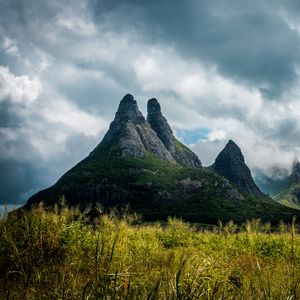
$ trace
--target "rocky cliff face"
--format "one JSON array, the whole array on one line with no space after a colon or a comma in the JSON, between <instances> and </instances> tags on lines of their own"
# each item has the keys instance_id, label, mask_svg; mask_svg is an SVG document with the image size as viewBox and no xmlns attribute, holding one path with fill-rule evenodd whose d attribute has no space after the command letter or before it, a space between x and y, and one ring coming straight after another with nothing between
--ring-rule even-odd
<instances>
[{"instance_id":1,"label":"rocky cliff face","mask_svg":"<svg viewBox=\"0 0 300 300\"><path fill-rule=\"evenodd\" d=\"M226 178L238 188L243 191L250 195L258 196L262 196L264 195L259 189L256 185L251 175L250 169L248 167L245 163L243 154L238 146L231 140L230 140L225 147L216 158L215 162L212 167L218 174Z\"/></svg>"},{"instance_id":2,"label":"rocky cliff face","mask_svg":"<svg viewBox=\"0 0 300 300\"><path fill-rule=\"evenodd\" d=\"M162 114L160 105L157 99L153 98L148 101L147 110L148 114L147 116L147 120L151 126L151 127L157 134L157 135L164 145L168 151L169 151L176 162L183 166L193 168L201 168L201 162L197 156L189 149L177 140L174 136L171 128L168 123L166 119Z\"/></svg>"}]
</instances>

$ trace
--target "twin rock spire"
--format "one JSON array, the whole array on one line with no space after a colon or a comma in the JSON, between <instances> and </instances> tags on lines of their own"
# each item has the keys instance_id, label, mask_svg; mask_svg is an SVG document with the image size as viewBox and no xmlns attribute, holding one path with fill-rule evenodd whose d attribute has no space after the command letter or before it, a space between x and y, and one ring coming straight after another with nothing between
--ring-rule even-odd
<instances>
[{"instance_id":1,"label":"twin rock spire","mask_svg":"<svg viewBox=\"0 0 300 300\"><path fill-rule=\"evenodd\" d=\"M147 106L148 114L147 121L137 107L137 103L132 95L128 94L121 100L114 119L110 127L103 140L89 156L94 157L103 152L103 150L110 155L118 155L124 157L128 156L141 157L151 155L170 162L179 164L186 167L193 168L201 168L201 163L198 157L190 150L176 139L166 119L162 114L160 105L156 98L150 99Z\"/></svg>"}]
</instances>

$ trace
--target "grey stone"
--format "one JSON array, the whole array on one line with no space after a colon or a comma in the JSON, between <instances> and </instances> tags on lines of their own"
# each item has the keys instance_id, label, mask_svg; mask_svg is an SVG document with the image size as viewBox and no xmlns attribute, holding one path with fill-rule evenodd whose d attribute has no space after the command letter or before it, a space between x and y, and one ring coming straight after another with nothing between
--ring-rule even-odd
<instances>
[{"instance_id":1,"label":"grey stone","mask_svg":"<svg viewBox=\"0 0 300 300\"><path fill-rule=\"evenodd\" d=\"M186 193L194 193L198 191L199 191L202 186L202 183L198 180L192 180L189 178L185 178L187 179L180 180L178 183L178 187Z\"/></svg>"}]
</instances>

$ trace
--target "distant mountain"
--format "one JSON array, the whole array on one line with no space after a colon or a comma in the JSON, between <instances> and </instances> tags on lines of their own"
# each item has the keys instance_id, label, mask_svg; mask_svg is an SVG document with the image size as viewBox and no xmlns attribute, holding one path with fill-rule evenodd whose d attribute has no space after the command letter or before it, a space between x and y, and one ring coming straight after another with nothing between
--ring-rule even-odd
<instances>
[{"instance_id":1,"label":"distant mountain","mask_svg":"<svg viewBox=\"0 0 300 300\"><path fill-rule=\"evenodd\" d=\"M215 162L212 167L218 174L226 178L239 189L245 193L259 197L265 196L260 190L255 183L252 177L250 170L246 164L245 165L244 157L240 149L234 141L230 140L225 147L216 158Z\"/></svg>"},{"instance_id":2,"label":"distant mountain","mask_svg":"<svg viewBox=\"0 0 300 300\"><path fill-rule=\"evenodd\" d=\"M219 220L225 221L232 220L239 222L254 218L260 218L264 221L278 222L281 218L290 221L291 215L300 213L277 203L259 191L253 180L239 148L231 140L216 160L213 171L202 167L199 159L194 153L175 138L167 121L162 114L160 105L156 99L149 99L148 104L148 115L146 120L138 108L136 100L129 93L121 100L119 107L107 133L99 144L88 156L67 172L52 186L39 192L31 197L23 208L28 209L42 202L48 207L53 207L64 196L69 206L90 207L95 208L99 203L105 210L113 207L120 208L124 206L129 206L130 211L142 214L145 220L162 220L170 216L176 216L192 222L215 223Z\"/></svg>"},{"instance_id":3,"label":"distant mountain","mask_svg":"<svg viewBox=\"0 0 300 300\"><path fill-rule=\"evenodd\" d=\"M288 187L288 175L286 174L286 170L279 167L273 167L267 174L265 171L258 169L253 170L253 177L257 185L261 191L273 197L277 195Z\"/></svg>"},{"instance_id":4,"label":"distant mountain","mask_svg":"<svg viewBox=\"0 0 300 300\"><path fill-rule=\"evenodd\" d=\"M300 209L300 164L298 160L297 162L295 162L292 169L292 173L290 175L287 179L287 187L280 193L276 196L275 195L275 200L284 205L294 208Z\"/></svg>"},{"instance_id":5,"label":"distant mountain","mask_svg":"<svg viewBox=\"0 0 300 300\"><path fill-rule=\"evenodd\" d=\"M299 184L300 182L300 164L298 160L297 162L295 162L293 166L291 175L288 177L288 181L290 185Z\"/></svg>"}]
</instances>

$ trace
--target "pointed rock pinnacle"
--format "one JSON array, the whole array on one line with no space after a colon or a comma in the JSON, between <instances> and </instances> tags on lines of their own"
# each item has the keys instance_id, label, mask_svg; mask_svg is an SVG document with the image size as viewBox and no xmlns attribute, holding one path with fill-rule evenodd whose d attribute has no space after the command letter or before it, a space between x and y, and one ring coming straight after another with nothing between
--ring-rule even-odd
<instances>
[{"instance_id":1,"label":"pointed rock pinnacle","mask_svg":"<svg viewBox=\"0 0 300 300\"><path fill-rule=\"evenodd\" d=\"M262 196L263 194L256 185L252 177L250 170L244 161L244 157L240 149L235 142L230 139L224 148L217 157L212 167L219 175L223 176L238 187L241 190L251 195Z\"/></svg>"},{"instance_id":2,"label":"pointed rock pinnacle","mask_svg":"<svg viewBox=\"0 0 300 300\"><path fill-rule=\"evenodd\" d=\"M163 143L167 149L168 150L172 152L175 150L174 139L173 133L166 119L162 114L160 105L157 99L153 98L148 101L147 106L147 120L150 124L152 129L156 132L159 138Z\"/></svg>"},{"instance_id":3,"label":"pointed rock pinnacle","mask_svg":"<svg viewBox=\"0 0 300 300\"><path fill-rule=\"evenodd\" d=\"M141 119L144 120L144 118L141 112L139 111L137 103L133 96L129 94L128 94L124 96L120 103L116 114L116 118L119 119L127 121L128 120L136 121Z\"/></svg>"}]
</instances>

